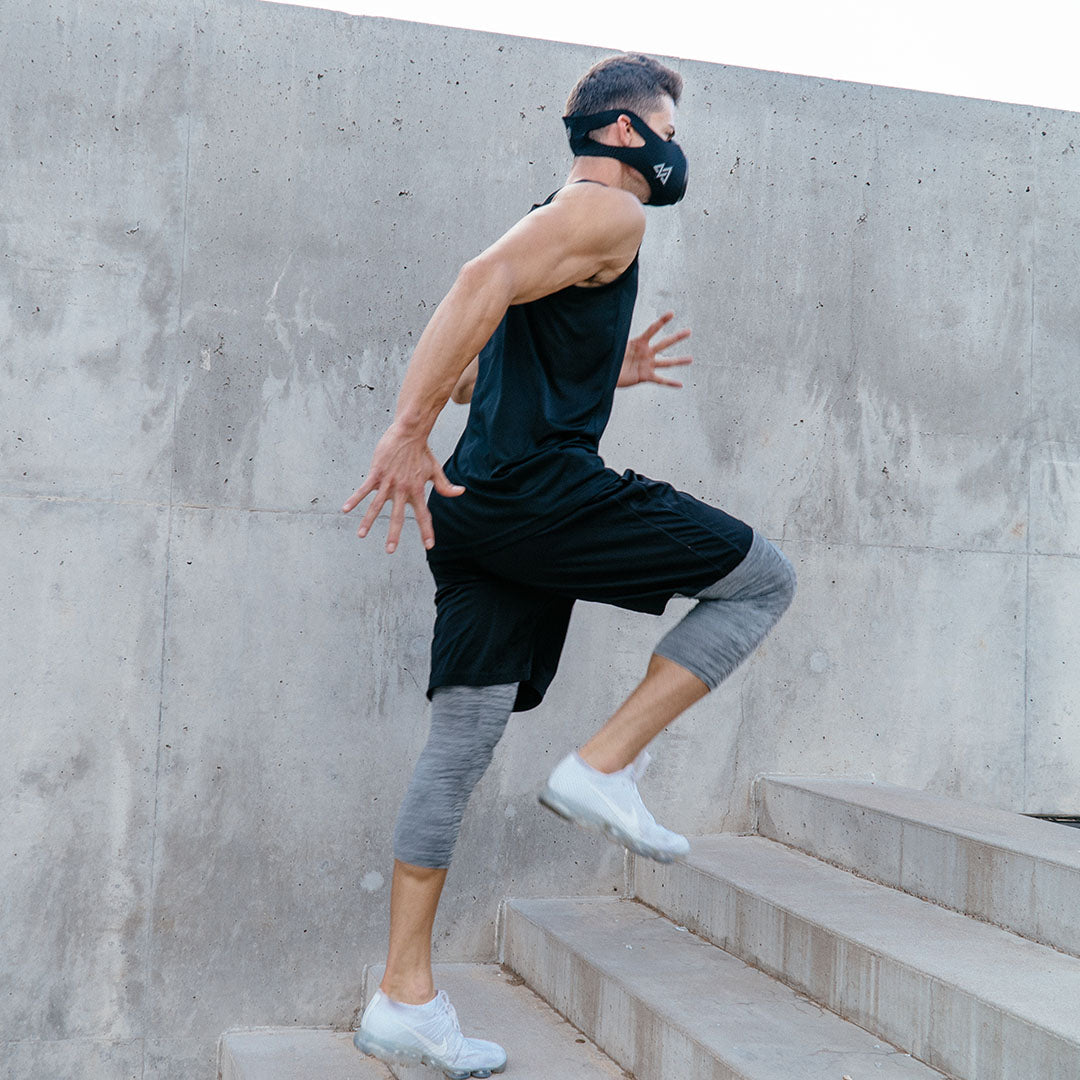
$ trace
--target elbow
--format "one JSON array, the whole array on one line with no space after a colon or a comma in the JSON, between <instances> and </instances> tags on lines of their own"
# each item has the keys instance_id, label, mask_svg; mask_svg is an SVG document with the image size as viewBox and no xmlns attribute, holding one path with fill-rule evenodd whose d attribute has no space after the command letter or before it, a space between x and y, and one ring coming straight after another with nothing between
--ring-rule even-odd
<instances>
[{"instance_id":1,"label":"elbow","mask_svg":"<svg viewBox=\"0 0 1080 1080\"><path fill-rule=\"evenodd\" d=\"M456 383L451 393L451 399L457 404L469 404L471 400L476 380L475 365L470 365Z\"/></svg>"},{"instance_id":2,"label":"elbow","mask_svg":"<svg viewBox=\"0 0 1080 1080\"><path fill-rule=\"evenodd\" d=\"M464 264L459 271L455 286L469 296L494 309L501 309L500 316L509 305L514 295L514 281L510 269L502 259L484 253L475 257Z\"/></svg>"}]
</instances>

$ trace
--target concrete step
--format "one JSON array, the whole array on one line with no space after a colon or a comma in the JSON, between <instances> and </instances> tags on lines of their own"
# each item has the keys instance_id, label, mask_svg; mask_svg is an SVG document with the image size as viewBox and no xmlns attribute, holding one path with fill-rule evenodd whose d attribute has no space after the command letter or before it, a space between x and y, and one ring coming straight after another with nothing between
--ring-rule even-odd
<instances>
[{"instance_id":1,"label":"concrete step","mask_svg":"<svg viewBox=\"0 0 1080 1080\"><path fill-rule=\"evenodd\" d=\"M436 987L446 991L457 1013L464 1034L493 1040L501 1044L507 1052L506 1076L518 1080L551 1080L567 1076L579 1080L625 1080L627 1074L580 1032L545 1003L521 979L496 964L438 964L434 966ZM437 1080L442 1075L429 1067L391 1065L390 1071L397 1080ZM372 965L365 970L365 1004L382 979L383 965ZM373 1061L353 1049L354 1056L366 1061Z\"/></svg>"},{"instance_id":2,"label":"concrete step","mask_svg":"<svg viewBox=\"0 0 1080 1080\"><path fill-rule=\"evenodd\" d=\"M692 851L685 862L662 866L645 859L634 860L634 895L718 945L945 1072L970 1080L1029 1080L1080 1076L1080 959L887 886L863 879L764 837L722 834L692 839Z\"/></svg>"},{"instance_id":3,"label":"concrete step","mask_svg":"<svg viewBox=\"0 0 1080 1080\"><path fill-rule=\"evenodd\" d=\"M780 983L634 901L600 898L504 901L501 948L504 961L638 1080L839 1080L932 1080L941 1074L815 1004Z\"/></svg>"},{"instance_id":4,"label":"concrete step","mask_svg":"<svg viewBox=\"0 0 1080 1080\"><path fill-rule=\"evenodd\" d=\"M756 790L759 833L864 876L1006 928L1080 957L1080 919L1076 900L1080 893L1080 830L999 809L883 783L851 780L776 776L759 778Z\"/></svg>"},{"instance_id":5,"label":"concrete step","mask_svg":"<svg viewBox=\"0 0 1080 1080\"><path fill-rule=\"evenodd\" d=\"M353 1046L351 1032L302 1029L266 1029L225 1033L220 1042L219 1064L221 1080L379 1080L390 1080L392 1074L384 1065L362 1055Z\"/></svg>"}]
</instances>

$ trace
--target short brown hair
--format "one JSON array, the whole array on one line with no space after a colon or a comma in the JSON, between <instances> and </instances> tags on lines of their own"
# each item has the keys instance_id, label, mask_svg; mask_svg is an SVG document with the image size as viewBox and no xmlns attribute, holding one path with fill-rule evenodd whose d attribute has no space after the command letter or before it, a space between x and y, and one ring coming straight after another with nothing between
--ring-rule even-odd
<instances>
[{"instance_id":1,"label":"short brown hair","mask_svg":"<svg viewBox=\"0 0 1080 1080\"><path fill-rule=\"evenodd\" d=\"M630 53L608 57L593 65L579 80L571 92L566 104L565 116L588 115L610 109L625 109L644 117L660 107L662 95L669 94L677 106L682 92L683 80L679 74L644 54Z\"/></svg>"}]
</instances>

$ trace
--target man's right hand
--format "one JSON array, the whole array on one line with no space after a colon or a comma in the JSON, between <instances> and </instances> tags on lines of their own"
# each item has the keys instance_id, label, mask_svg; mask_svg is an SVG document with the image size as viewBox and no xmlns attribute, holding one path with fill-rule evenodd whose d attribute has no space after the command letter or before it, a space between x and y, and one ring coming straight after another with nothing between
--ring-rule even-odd
<instances>
[{"instance_id":1,"label":"man's right hand","mask_svg":"<svg viewBox=\"0 0 1080 1080\"><path fill-rule=\"evenodd\" d=\"M461 495L466 489L449 481L424 436L410 435L393 422L376 445L367 479L349 498L341 509L347 514L372 491L378 491L359 525L357 536L364 538L388 498L393 501L386 550L391 554L396 548L403 527L406 504L412 504L425 549L433 548L435 541L432 519L426 504L425 486L430 480L439 494L446 496Z\"/></svg>"}]
</instances>

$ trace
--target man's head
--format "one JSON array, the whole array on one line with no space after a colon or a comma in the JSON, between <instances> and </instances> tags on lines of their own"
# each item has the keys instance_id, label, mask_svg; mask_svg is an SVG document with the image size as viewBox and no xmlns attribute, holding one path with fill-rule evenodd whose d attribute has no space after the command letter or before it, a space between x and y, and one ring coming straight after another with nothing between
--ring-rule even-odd
<instances>
[{"instance_id":1,"label":"man's head","mask_svg":"<svg viewBox=\"0 0 1080 1080\"><path fill-rule=\"evenodd\" d=\"M623 54L604 58L583 75L569 95L564 116L580 116L598 113L611 109L623 109L635 112L648 121L653 113L663 112L673 127L674 108L680 101L684 79L677 73L644 54ZM661 137L668 138L667 132L657 130Z\"/></svg>"},{"instance_id":2,"label":"man's head","mask_svg":"<svg viewBox=\"0 0 1080 1080\"><path fill-rule=\"evenodd\" d=\"M677 202L686 187L686 160L673 140L675 112L683 88L682 76L642 53L611 56L595 64L577 83L568 99L564 118L575 157L605 157L618 159L631 169L630 186L640 186L639 175L649 187L648 197L641 187L641 198L654 204Z\"/></svg>"}]
</instances>

